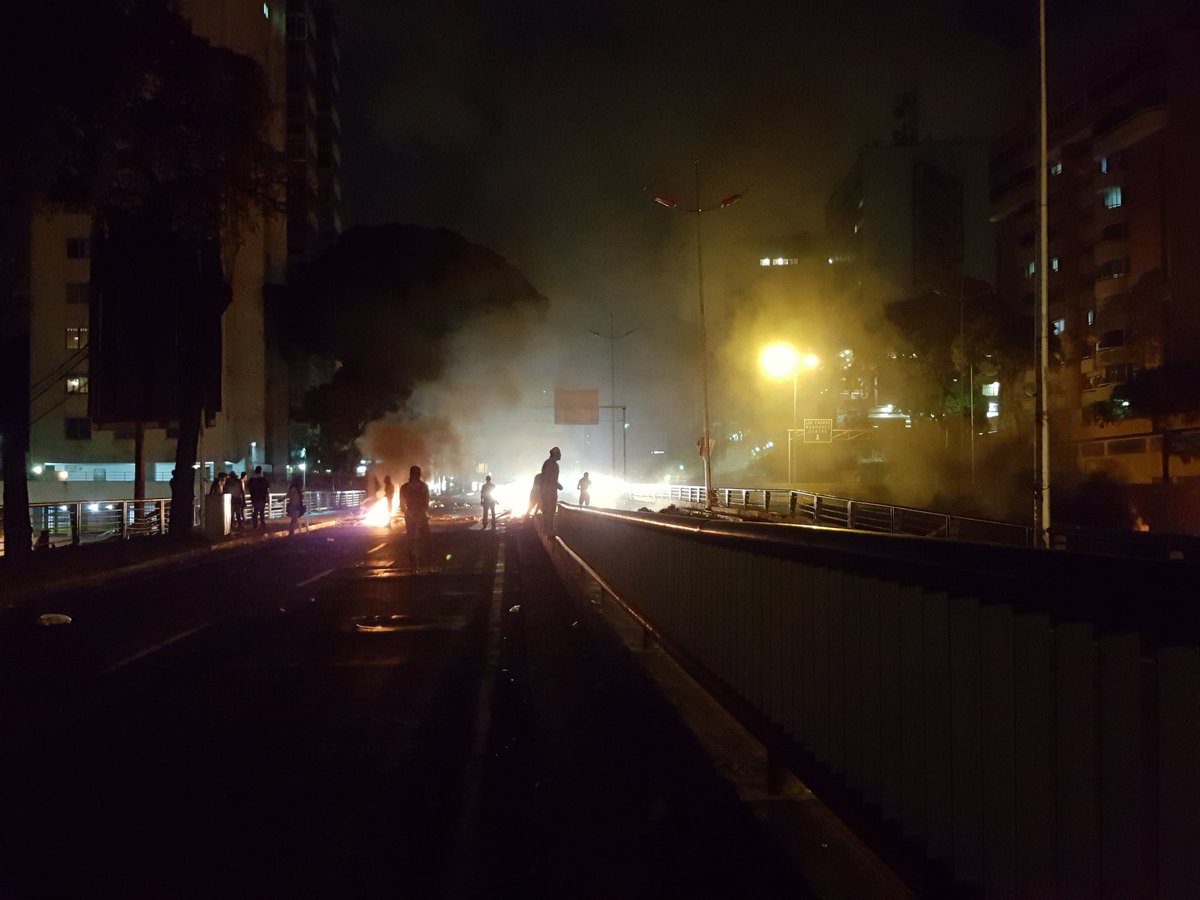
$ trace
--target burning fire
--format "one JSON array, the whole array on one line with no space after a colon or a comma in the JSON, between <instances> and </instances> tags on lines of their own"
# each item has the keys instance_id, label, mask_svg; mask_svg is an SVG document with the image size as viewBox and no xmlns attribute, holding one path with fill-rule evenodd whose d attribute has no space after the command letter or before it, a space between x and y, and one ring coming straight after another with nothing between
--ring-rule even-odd
<instances>
[{"instance_id":1,"label":"burning fire","mask_svg":"<svg viewBox=\"0 0 1200 900\"><path fill-rule=\"evenodd\" d=\"M389 523L389 518L386 498L380 496L363 512L360 518L360 523L366 526L373 527L387 527Z\"/></svg>"}]
</instances>

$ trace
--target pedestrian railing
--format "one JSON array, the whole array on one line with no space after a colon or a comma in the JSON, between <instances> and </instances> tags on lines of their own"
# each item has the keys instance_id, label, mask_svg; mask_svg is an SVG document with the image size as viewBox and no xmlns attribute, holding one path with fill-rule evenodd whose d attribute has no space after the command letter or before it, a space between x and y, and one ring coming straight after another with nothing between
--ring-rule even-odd
<instances>
[{"instance_id":1,"label":"pedestrian railing","mask_svg":"<svg viewBox=\"0 0 1200 900\"><path fill-rule=\"evenodd\" d=\"M948 538L1023 546L1031 546L1032 528L1011 523L966 517L920 509L851 499L820 493L782 488L715 488L714 503L718 509L764 513L790 520L835 527L887 533ZM704 487L691 485L629 485L629 498L639 501L662 500L694 506L704 503Z\"/></svg>"},{"instance_id":2,"label":"pedestrian railing","mask_svg":"<svg viewBox=\"0 0 1200 900\"><path fill-rule=\"evenodd\" d=\"M169 530L172 508L171 499L149 500L93 500L30 504L30 519L35 547L48 548L111 539L123 539L141 536L165 534ZM306 507L310 513L359 508L366 492L352 491L309 491L304 494ZM268 519L286 519L286 493L271 493L265 514ZM200 525L201 497L193 502L192 516L193 526ZM247 498L245 509L245 520L250 521L251 507ZM0 556L5 548L0 534Z\"/></svg>"},{"instance_id":3,"label":"pedestrian railing","mask_svg":"<svg viewBox=\"0 0 1200 900\"><path fill-rule=\"evenodd\" d=\"M1193 897L1200 876L1200 730L1200 628L1195 587L1200 567L1185 561L1141 560L830 529L562 507L555 525L561 547L580 563L764 743L774 764L793 770L892 860L920 863L924 895L1000 897Z\"/></svg>"}]
</instances>

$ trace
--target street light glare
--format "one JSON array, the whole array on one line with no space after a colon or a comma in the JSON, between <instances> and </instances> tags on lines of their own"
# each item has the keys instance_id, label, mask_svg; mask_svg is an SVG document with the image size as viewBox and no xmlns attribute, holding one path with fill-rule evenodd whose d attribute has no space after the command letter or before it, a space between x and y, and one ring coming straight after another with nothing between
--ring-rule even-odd
<instances>
[{"instance_id":1,"label":"street light glare","mask_svg":"<svg viewBox=\"0 0 1200 900\"><path fill-rule=\"evenodd\" d=\"M772 379L780 379L791 377L795 372L801 361L799 353L789 342L777 341L763 347L759 355L759 365L763 372Z\"/></svg>"}]
</instances>

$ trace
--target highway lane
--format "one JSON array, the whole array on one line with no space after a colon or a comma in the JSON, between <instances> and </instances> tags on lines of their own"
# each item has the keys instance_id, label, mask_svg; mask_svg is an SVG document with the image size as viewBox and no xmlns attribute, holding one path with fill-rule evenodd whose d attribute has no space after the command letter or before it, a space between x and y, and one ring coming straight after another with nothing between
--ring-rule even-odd
<instances>
[{"instance_id":1,"label":"highway lane","mask_svg":"<svg viewBox=\"0 0 1200 900\"><path fill-rule=\"evenodd\" d=\"M806 897L800 878L765 841L755 822L648 680L593 627L565 594L532 527L508 522L495 534L445 520L433 529L438 572L411 576L402 535L348 525L265 542L246 551L215 551L198 564L174 566L40 600L0 618L0 898L53 897L655 897ZM34 626L46 611L70 614L72 625Z\"/></svg>"},{"instance_id":2,"label":"highway lane","mask_svg":"<svg viewBox=\"0 0 1200 900\"><path fill-rule=\"evenodd\" d=\"M0 895L19 897L393 896L398 884L417 895L436 895L447 876L459 826L457 791L475 705L498 542L496 538L447 525L436 532L441 571L413 577L396 561L399 545L383 531L344 527L267 542L251 550L215 552L201 564L156 570L128 581L45 599L8 617L0 629L2 737L0 741ZM72 615L71 625L36 627L29 622L47 610Z\"/></svg>"}]
</instances>

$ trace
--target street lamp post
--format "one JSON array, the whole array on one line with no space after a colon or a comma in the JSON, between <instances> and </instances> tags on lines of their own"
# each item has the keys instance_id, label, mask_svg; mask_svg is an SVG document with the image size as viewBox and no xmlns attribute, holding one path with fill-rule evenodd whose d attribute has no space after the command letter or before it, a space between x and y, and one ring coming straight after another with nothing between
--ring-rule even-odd
<instances>
[{"instance_id":1,"label":"street lamp post","mask_svg":"<svg viewBox=\"0 0 1200 900\"><path fill-rule=\"evenodd\" d=\"M801 369L815 369L819 364L819 359L812 353L801 354L792 344L784 341L776 341L763 347L759 355L760 368L771 378L781 379L791 375L792 385L792 412L791 427L788 432L788 481L789 487L794 483L793 466L793 450L794 436L797 429L797 386L798 374Z\"/></svg>"},{"instance_id":2,"label":"street lamp post","mask_svg":"<svg viewBox=\"0 0 1200 900\"><path fill-rule=\"evenodd\" d=\"M610 330L607 336L597 331L588 329L589 333L610 341L610 399L611 427L610 431L612 456L611 465L612 478L616 479L616 442L615 415L618 407L615 398L615 341L621 338L627 337L637 331L637 327L629 330L619 336L615 334L615 322L614 315L610 310ZM624 407L621 407L623 414L623 429L624 427Z\"/></svg>"},{"instance_id":3,"label":"street lamp post","mask_svg":"<svg viewBox=\"0 0 1200 900\"><path fill-rule=\"evenodd\" d=\"M712 209L723 209L744 197L745 191L722 198L716 207L702 207L700 197L699 159L694 165L695 206L691 208L679 207L675 199L660 194L652 196L655 202L672 209L676 208L696 214L696 235L699 308L701 339L702 405L703 425L700 450L703 464L704 477L705 511L712 511L714 492L711 469L711 450L706 324L704 301L701 214Z\"/></svg>"}]
</instances>

